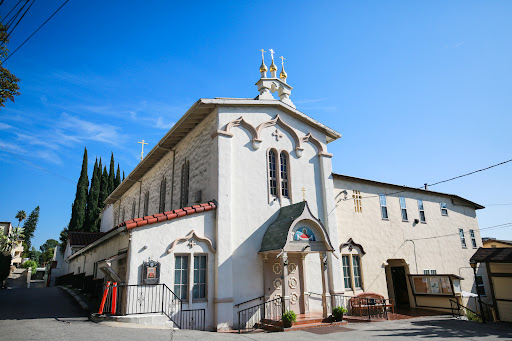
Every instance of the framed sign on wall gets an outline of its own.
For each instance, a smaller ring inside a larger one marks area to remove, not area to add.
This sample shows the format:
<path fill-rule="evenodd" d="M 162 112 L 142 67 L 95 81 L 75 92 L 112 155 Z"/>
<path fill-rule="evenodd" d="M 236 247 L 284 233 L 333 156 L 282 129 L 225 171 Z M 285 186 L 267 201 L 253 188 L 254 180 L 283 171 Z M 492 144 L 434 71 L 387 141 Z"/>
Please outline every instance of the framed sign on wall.
<path fill-rule="evenodd" d="M 148 262 L 143 262 L 142 276 L 142 280 L 143 284 L 157 284 L 159 283 L 160 275 L 160 263 L 156 261 L 150 260 L 146 261 Z"/>

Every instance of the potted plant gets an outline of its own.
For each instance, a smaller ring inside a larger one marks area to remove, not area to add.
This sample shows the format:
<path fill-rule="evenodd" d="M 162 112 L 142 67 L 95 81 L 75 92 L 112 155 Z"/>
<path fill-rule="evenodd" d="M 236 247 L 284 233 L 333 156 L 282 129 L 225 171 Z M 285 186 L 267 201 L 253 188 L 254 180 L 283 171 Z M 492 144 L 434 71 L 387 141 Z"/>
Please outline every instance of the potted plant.
<path fill-rule="evenodd" d="M 288 310 L 283 315 L 283 324 L 285 328 L 289 328 L 291 327 L 293 322 L 296 322 L 296 314 L 294 311 Z"/>
<path fill-rule="evenodd" d="M 344 313 L 346 313 L 349 311 L 345 308 L 340 306 L 338 306 L 333 309 L 333 313 L 332 315 L 334 320 L 337 321 L 342 321 Z"/>

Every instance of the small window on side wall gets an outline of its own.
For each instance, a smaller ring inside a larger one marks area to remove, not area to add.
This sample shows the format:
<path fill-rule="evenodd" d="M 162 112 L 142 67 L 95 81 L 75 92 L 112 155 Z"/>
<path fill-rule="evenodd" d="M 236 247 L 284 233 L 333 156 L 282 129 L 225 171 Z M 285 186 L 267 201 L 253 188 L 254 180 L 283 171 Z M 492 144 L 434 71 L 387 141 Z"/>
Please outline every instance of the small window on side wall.
<path fill-rule="evenodd" d="M 474 230 L 470 229 L 469 232 L 470 232 L 470 236 L 472 245 L 473 248 L 477 248 L 477 246 Z"/>
<path fill-rule="evenodd" d="M 441 214 L 444 216 L 448 216 L 448 212 L 447 205 L 446 203 L 440 203 Z"/>
<path fill-rule="evenodd" d="M 418 205 L 420 220 L 421 221 L 419 222 L 426 223 L 426 219 L 425 214 L 423 202 L 422 200 L 418 200 Z"/>
<path fill-rule="evenodd" d="M 399 201 L 400 201 L 401 214 L 403 222 L 404 221 L 408 221 L 408 218 L 406 204 L 405 199 L 404 197 L 400 197 Z"/>
<path fill-rule="evenodd" d="M 462 228 L 459 229 L 459 234 L 462 248 L 467 248 L 466 242 L 465 239 L 464 232 Z"/>
<path fill-rule="evenodd" d="M 384 194 L 380 194 L 379 196 L 380 198 L 381 214 L 381 218 L 387 220 L 388 218 L 388 212 L 387 208 L 386 197 Z"/>

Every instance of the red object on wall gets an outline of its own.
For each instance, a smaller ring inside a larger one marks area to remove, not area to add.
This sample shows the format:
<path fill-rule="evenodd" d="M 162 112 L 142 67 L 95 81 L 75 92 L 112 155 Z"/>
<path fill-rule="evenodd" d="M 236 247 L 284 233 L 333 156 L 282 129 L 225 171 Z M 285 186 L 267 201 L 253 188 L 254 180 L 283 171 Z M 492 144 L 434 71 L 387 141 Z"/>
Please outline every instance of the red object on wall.
<path fill-rule="evenodd" d="M 101 315 L 103 312 L 104 307 L 108 293 L 110 286 L 111 281 L 107 281 L 106 287 L 105 288 L 104 293 L 98 313 Z"/>
<path fill-rule="evenodd" d="M 117 296 L 117 282 L 115 282 L 113 283 L 112 294 L 112 304 L 111 313 L 113 316 L 116 312 Z"/>

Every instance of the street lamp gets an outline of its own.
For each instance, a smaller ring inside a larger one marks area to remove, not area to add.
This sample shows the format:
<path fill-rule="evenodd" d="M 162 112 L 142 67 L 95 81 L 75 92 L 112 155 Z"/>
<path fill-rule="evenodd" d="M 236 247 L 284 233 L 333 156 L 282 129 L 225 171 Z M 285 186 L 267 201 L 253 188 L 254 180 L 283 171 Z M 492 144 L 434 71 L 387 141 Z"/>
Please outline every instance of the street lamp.
<path fill-rule="evenodd" d="M 477 262 L 473 260 L 471 260 L 470 263 L 471 268 L 472 268 L 474 273 L 475 287 L 477 292 L 480 310 L 480 313 L 482 318 L 482 322 L 485 323 L 485 319 L 484 315 L 482 302 L 481 299 L 480 290 L 478 290 L 478 285 L 476 275 L 477 277 L 476 270 L 477 266 Z"/>

